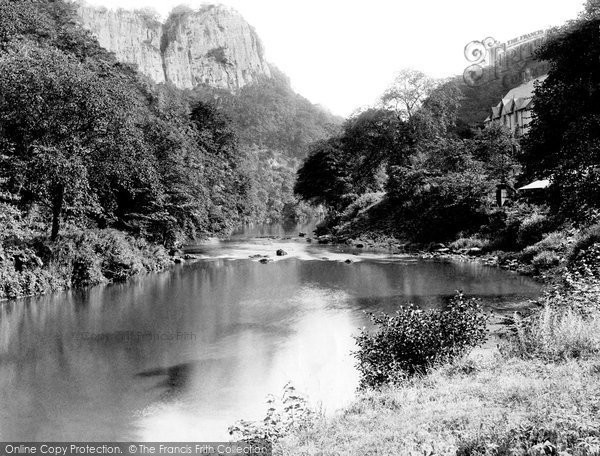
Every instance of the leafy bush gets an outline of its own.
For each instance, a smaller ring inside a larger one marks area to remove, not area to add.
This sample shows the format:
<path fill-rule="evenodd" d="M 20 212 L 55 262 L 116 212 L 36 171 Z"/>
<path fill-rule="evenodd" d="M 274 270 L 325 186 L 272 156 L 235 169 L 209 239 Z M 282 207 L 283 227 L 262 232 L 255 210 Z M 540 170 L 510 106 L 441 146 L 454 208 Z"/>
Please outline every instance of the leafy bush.
<path fill-rule="evenodd" d="M 516 333 L 510 338 L 508 345 L 502 348 L 507 354 L 524 358 L 539 358 L 551 361 L 562 361 L 575 358 L 589 357 L 600 353 L 600 313 L 596 312 L 586 315 L 570 308 L 555 308 L 547 304 L 542 310 L 525 319 L 517 316 L 515 320 Z"/>
<path fill-rule="evenodd" d="M 570 269 L 582 272 L 587 269 L 590 274 L 594 275 L 593 270 L 600 271 L 600 260 L 598 251 L 600 244 L 600 224 L 594 225 L 582 232 L 573 245 L 568 255 L 568 264 Z"/>
<path fill-rule="evenodd" d="M 475 236 L 465 238 L 463 237 L 458 239 L 450 244 L 450 248 L 453 250 L 459 250 L 475 248 L 485 249 L 489 243 L 487 240 L 479 238 Z"/>
<path fill-rule="evenodd" d="M 107 280 L 102 273 L 100 258 L 89 249 L 77 253 L 72 262 L 71 284 L 77 287 L 94 286 L 107 281 Z"/>
<path fill-rule="evenodd" d="M 572 273 L 580 279 L 595 279 L 600 278 L 600 243 L 597 243 L 578 253 L 569 265 L 569 268 Z"/>
<path fill-rule="evenodd" d="M 545 234 L 555 229 L 555 221 L 547 216 L 548 208 L 522 203 L 515 203 L 514 205 L 492 212 L 489 217 L 489 222 L 482 231 L 486 235 L 491 238 L 491 250 L 497 250 L 512 251 L 521 250 L 542 240 Z"/>
<path fill-rule="evenodd" d="M 400 205 L 396 222 L 406 236 L 417 242 L 435 242 L 455 239 L 459 232 L 476 232 L 488 221 L 487 206 L 487 197 L 491 192 L 491 183 L 480 170 L 465 170 L 437 175 L 424 171 L 398 168 L 394 172 L 394 178 L 398 183 L 392 197 Z"/>
<path fill-rule="evenodd" d="M 561 260 L 560 259 L 566 251 L 570 241 L 568 232 L 558 231 L 549 234 L 540 241 L 533 245 L 525 247 L 519 256 L 519 258 L 522 262 L 529 263 L 536 262 L 535 258 L 538 258 L 537 263 L 543 263 L 545 259 L 555 258 L 551 261 L 555 264 L 555 259 Z"/>
<path fill-rule="evenodd" d="M 341 216 L 341 220 L 344 221 L 350 220 L 357 216 L 360 212 L 377 203 L 381 201 L 385 193 L 379 192 L 369 193 L 364 194 L 359 197 L 344 210 Z"/>
<path fill-rule="evenodd" d="M 120 231 L 111 229 L 96 230 L 73 230 L 65 232 L 57 242 L 52 242 L 45 236 L 39 235 L 32 237 L 30 231 L 26 240 L 12 237 L 10 241 L 0 242 L 0 299 L 13 299 L 71 287 L 80 287 L 91 286 L 111 281 L 120 281 L 141 273 L 160 271 L 171 262 L 163 246 L 148 243 L 144 238 L 136 238 Z M 24 232 L 21 226 L 17 226 L 16 231 Z"/>
<path fill-rule="evenodd" d="M 541 252 L 534 256 L 532 260 L 532 265 L 536 267 L 537 270 L 543 270 L 548 269 L 555 266 L 558 266 L 560 262 L 560 257 L 554 252 L 548 251 L 546 250 Z"/>
<path fill-rule="evenodd" d="M 465 298 L 460 292 L 450 303 L 447 308 L 440 311 L 422 310 L 413 305 L 402 307 L 393 315 L 382 314 L 378 315 L 371 314 L 371 320 L 378 330 L 372 334 L 365 330 L 356 338 L 359 349 L 355 354 L 358 361 L 357 367 L 361 375 L 360 388 L 378 387 L 384 384 L 397 382 L 406 376 L 425 372 L 436 363 L 449 361 L 465 354 L 469 349 L 481 345 L 486 339 L 487 316 L 483 312 L 478 300 Z"/>
<path fill-rule="evenodd" d="M 318 417 L 317 413 L 310 408 L 305 397 L 299 394 L 290 382 L 284 386 L 280 399 L 270 394 L 267 399 L 268 410 L 264 419 L 256 422 L 241 420 L 229 427 L 229 433 L 238 440 L 255 442 L 260 441 L 267 441 L 273 443 L 291 433 L 304 431 L 312 426 Z"/>
<path fill-rule="evenodd" d="M 551 228 L 551 221 L 545 214 L 535 213 L 521 221 L 517 234 L 517 245 L 522 247 L 534 244 L 542 240 L 544 234 L 548 232 Z"/>
<path fill-rule="evenodd" d="M 12 237 L 21 238 L 23 235 L 23 228 L 21 218 L 22 217 L 20 211 L 15 206 L 4 203 L 0 203 L 0 225 L 2 228 L 0 231 L 0 243 L 6 239 Z"/>

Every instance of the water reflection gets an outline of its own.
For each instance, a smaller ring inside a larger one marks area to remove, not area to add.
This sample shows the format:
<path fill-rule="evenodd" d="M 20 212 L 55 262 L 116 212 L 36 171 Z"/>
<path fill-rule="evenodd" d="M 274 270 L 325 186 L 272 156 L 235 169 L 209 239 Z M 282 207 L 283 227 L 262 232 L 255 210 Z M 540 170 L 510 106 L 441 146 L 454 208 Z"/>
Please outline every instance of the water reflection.
<path fill-rule="evenodd" d="M 351 352 L 354 348 L 353 336 L 366 322 L 363 310 L 393 310 L 408 298 L 424 306 L 437 307 L 457 289 L 483 297 L 490 307 L 507 308 L 538 293 L 539 285 L 518 276 L 472 264 L 444 264 L 308 244 L 304 241 L 257 240 L 243 242 L 235 239 L 196 248 L 207 259 L 126 284 L 95 288 L 86 292 L 66 293 L 0 305 L 0 439 L 9 440 L 211 440 L 227 438 L 226 427 L 240 418 L 257 419 L 264 410 L 264 397 L 291 381 L 330 411 L 350 400 L 358 381 Z M 247 258 L 253 251 L 272 255 L 281 245 L 291 254 L 265 266 Z M 351 255 L 353 264 L 342 262 Z"/>

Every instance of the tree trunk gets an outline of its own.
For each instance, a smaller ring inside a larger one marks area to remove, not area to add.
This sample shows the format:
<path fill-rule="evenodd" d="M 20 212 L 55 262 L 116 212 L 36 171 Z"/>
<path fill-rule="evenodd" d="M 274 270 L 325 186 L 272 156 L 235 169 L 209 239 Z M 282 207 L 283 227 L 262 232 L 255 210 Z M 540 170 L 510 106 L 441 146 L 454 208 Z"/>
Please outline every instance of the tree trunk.
<path fill-rule="evenodd" d="M 51 240 L 54 241 L 57 239 L 59 233 L 60 227 L 60 218 L 63 206 L 64 200 L 64 185 L 59 185 L 54 196 L 52 204 L 52 223 Z"/>

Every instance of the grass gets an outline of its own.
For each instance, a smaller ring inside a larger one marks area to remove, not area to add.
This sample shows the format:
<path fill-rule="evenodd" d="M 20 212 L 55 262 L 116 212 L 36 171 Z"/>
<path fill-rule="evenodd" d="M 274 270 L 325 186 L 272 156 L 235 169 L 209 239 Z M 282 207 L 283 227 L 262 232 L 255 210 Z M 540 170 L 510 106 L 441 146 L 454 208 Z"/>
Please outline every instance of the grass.
<path fill-rule="evenodd" d="M 517 319 L 515 327 L 516 333 L 511 344 L 507 348 L 510 354 L 524 358 L 537 358 L 549 361 L 558 361 L 581 358 L 588 358 L 600 355 L 600 313 L 592 312 L 586 315 L 570 308 L 554 308 L 548 305 L 527 320 Z"/>
<path fill-rule="evenodd" d="M 563 305 L 569 299 L 563 295 L 560 307 L 552 306 L 552 300 L 547 300 L 545 307 L 527 319 L 517 319 L 514 335 L 497 349 L 476 351 L 453 363 L 437 367 L 425 376 L 409 378 L 397 386 L 362 392 L 353 403 L 332 417 L 321 417 L 307 428 L 288 436 L 275 445 L 275 454 L 286 455 L 481 455 L 561 455 L 583 456 L 600 455 L 600 311 L 591 309 L 585 312 Z"/>
<path fill-rule="evenodd" d="M 540 446 L 553 445 L 574 455 L 600 454 L 600 444 L 595 451 L 584 451 L 585 444 L 591 448 L 600 436 L 600 359 L 572 360 L 559 364 L 547 363 L 541 360 L 531 360 L 479 352 L 454 364 L 438 368 L 425 377 L 414 379 L 394 388 L 362 393 L 352 404 L 332 418 L 322 418 L 310 429 L 282 440 L 276 445 L 275 454 L 288 455 L 414 455 L 545 454 L 535 452 Z"/>

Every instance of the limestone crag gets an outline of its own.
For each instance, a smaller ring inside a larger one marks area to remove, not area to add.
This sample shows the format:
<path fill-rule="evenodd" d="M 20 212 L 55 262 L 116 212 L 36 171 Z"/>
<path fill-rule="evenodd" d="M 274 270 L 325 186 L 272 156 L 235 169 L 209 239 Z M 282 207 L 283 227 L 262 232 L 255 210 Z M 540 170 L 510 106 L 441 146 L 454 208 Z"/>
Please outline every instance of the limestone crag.
<path fill-rule="evenodd" d="M 166 82 L 161 51 L 161 47 L 163 32 L 163 25 L 158 21 L 148 17 L 140 12 L 121 10 L 108 10 L 104 8 L 96 8 L 84 6 L 77 10 L 83 26 L 92 32 L 98 40 L 101 46 L 115 53 L 118 60 L 123 62 L 137 64 L 139 71 L 158 83 Z"/>
<path fill-rule="evenodd" d="M 210 5 L 197 10 L 181 9 L 173 11 L 164 24 L 143 11 L 110 10 L 85 6 L 79 7 L 79 16 L 83 26 L 95 35 L 102 46 L 113 52 L 120 61 L 137 65 L 139 70 L 157 83 L 168 81 L 180 88 L 191 88 L 203 84 L 225 89 L 234 90 L 264 77 L 271 77 L 270 69 L 264 58 L 262 43 L 254 30 L 238 12 L 224 6 Z"/>

